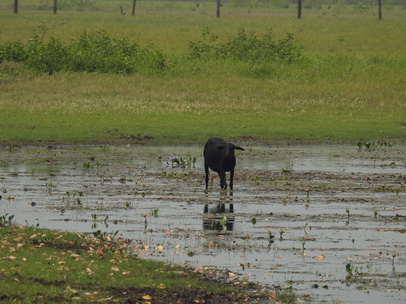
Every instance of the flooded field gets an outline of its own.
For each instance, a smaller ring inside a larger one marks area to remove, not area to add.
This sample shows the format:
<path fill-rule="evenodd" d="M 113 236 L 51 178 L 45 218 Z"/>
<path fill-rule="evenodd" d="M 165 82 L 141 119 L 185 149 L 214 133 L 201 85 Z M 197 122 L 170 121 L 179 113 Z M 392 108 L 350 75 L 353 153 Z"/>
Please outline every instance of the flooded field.
<path fill-rule="evenodd" d="M 378 146 L 371 148 L 343 145 L 296 145 L 258 146 L 245 144 L 246 151 L 237 151 L 237 163 L 233 195 L 220 189 L 216 174 L 208 192 L 204 192 L 203 146 L 103 146 L 3 147 L 0 151 L 0 224 L 10 220 L 18 224 L 128 238 L 135 253 L 141 257 L 198 267 L 216 268 L 228 272 L 231 277 L 256 282 L 277 288 L 290 288 L 300 296 L 300 300 L 315 303 L 406 303 L 406 144 L 396 144 L 392 147 Z"/>

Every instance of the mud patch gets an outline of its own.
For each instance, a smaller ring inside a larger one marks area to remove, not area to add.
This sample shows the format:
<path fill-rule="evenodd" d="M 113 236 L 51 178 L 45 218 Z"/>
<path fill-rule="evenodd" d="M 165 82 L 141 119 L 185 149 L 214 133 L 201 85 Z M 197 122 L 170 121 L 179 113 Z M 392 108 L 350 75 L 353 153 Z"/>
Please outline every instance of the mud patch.
<path fill-rule="evenodd" d="M 276 287 L 291 288 L 297 293 L 309 295 L 313 302 L 330 302 L 363 303 L 380 302 L 403 303 L 406 298 L 404 282 L 406 275 L 406 247 L 404 241 L 406 226 L 406 146 L 396 144 L 392 147 L 368 151 L 345 145 L 319 146 L 243 146 L 248 150 L 238 154 L 234 194 L 219 190 L 219 181 L 215 177 L 208 193 L 204 192 L 204 175 L 201 146 L 92 146 L 7 149 L 0 150 L 0 180 L 1 186 L 0 215 L 5 221 L 12 214 L 16 223 L 64 230 L 93 233 L 102 236 L 121 236 L 130 240 L 134 253 L 141 257 L 198 267 L 222 269 L 241 279 Z M 195 165 L 175 166 L 169 160 L 174 158 L 196 158 Z"/>

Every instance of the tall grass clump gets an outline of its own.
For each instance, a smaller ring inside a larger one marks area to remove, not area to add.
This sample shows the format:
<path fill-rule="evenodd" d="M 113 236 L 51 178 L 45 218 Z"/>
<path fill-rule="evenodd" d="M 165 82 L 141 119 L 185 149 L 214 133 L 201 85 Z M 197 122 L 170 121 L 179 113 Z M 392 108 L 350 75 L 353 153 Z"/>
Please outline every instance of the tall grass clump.
<path fill-rule="evenodd" d="M 36 71 L 51 74 L 55 72 L 97 72 L 102 73 L 125 74 L 143 73 L 163 71 L 167 68 L 167 61 L 162 52 L 151 45 L 147 47 L 142 47 L 137 43 L 127 38 L 111 38 L 103 31 L 97 31 L 89 33 L 85 32 L 73 37 L 70 43 L 66 43 L 57 38 L 52 37 L 45 41 L 37 35 L 27 43 L 15 42 L 10 42 L 0 46 L 0 63 L 4 61 L 11 61 L 24 63 L 30 68 Z"/>
<path fill-rule="evenodd" d="M 252 65 L 257 64 L 275 62 L 282 62 L 289 63 L 297 59 L 301 56 L 300 48 L 295 42 L 293 34 L 288 33 L 285 38 L 278 40 L 274 40 L 272 30 L 268 30 L 262 37 L 258 37 L 254 32 L 247 32 L 244 28 L 240 29 L 236 35 L 231 37 L 225 42 L 219 42 L 219 37 L 215 35 L 206 27 L 203 31 L 202 36 L 203 39 L 196 42 L 189 42 L 189 55 L 191 58 L 206 59 L 221 59 L 219 60 L 229 59 L 251 63 Z"/>
<path fill-rule="evenodd" d="M 84 32 L 71 38 L 70 42 L 66 42 L 54 37 L 44 40 L 43 36 L 37 35 L 26 44 L 19 42 L 8 42 L 0 47 L 0 63 L 4 61 L 12 61 L 25 64 L 30 68 L 36 71 L 51 74 L 58 72 L 90 72 L 116 74 L 154 73 L 164 71 L 169 68 L 168 59 L 164 53 L 152 45 L 143 48 L 136 42 L 125 37 L 121 38 L 110 38 L 105 31 L 95 31 L 90 33 Z M 186 60 L 197 60 L 203 64 L 208 60 L 231 60 L 248 63 L 252 66 L 275 62 L 282 63 L 290 63 L 301 57 L 300 49 L 296 44 L 292 34 L 287 34 L 285 38 L 278 40 L 274 40 L 271 29 L 259 38 L 254 32 L 248 32 L 244 28 L 240 29 L 236 35 L 232 36 L 225 42 L 220 42 L 218 37 L 211 33 L 208 27 L 205 27 L 202 35 L 204 39 L 189 43 Z"/>

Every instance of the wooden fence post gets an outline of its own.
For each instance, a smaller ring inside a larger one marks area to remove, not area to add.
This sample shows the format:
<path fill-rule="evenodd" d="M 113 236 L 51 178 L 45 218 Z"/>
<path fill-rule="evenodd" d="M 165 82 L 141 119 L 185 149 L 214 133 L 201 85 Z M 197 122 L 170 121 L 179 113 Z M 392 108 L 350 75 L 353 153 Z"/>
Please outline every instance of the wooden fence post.
<path fill-rule="evenodd" d="M 220 18 L 220 9 L 221 5 L 220 0 L 217 0 L 216 9 L 216 17 L 219 18 Z"/>
<path fill-rule="evenodd" d="M 18 0 L 14 0 L 14 14 L 18 14 Z"/>
<path fill-rule="evenodd" d="M 136 0 L 133 0 L 132 11 L 132 16 L 135 16 Z"/>
<path fill-rule="evenodd" d="M 382 19 L 382 0 L 378 0 L 378 16 L 379 20 Z"/>
<path fill-rule="evenodd" d="M 53 0 L 53 13 L 56 14 L 57 12 L 57 0 Z"/>
<path fill-rule="evenodd" d="M 301 19 L 302 11 L 302 0 L 298 0 L 298 5 L 297 18 L 300 19 Z"/>

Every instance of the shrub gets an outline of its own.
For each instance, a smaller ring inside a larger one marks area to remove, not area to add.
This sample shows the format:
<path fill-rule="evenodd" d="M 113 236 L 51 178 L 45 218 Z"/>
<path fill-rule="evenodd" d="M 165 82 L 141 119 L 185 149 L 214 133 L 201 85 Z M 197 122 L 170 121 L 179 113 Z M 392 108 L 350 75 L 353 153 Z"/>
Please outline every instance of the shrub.
<path fill-rule="evenodd" d="M 18 42 L 9 42 L 0 47 L 0 63 L 4 61 L 24 62 L 27 58 L 28 55 L 24 45 L 22 43 Z"/>
<path fill-rule="evenodd" d="M 59 39 L 52 38 L 46 43 L 42 42 L 37 39 L 32 40 L 27 46 L 27 58 L 24 62 L 32 69 L 50 74 L 66 69 L 67 61 L 68 51 L 66 47 Z"/>
<path fill-rule="evenodd" d="M 167 61 L 163 53 L 151 46 L 143 48 L 136 43 L 126 38 L 114 39 L 108 37 L 106 33 L 102 31 L 88 33 L 84 33 L 72 38 L 71 44 L 66 44 L 55 38 L 51 37 L 48 42 L 44 42 L 37 37 L 31 40 L 25 45 L 19 42 L 6 44 L 0 47 L 0 62 L 5 61 L 11 61 L 22 62 L 34 70 L 51 74 L 60 71 L 87 72 L 93 72 L 123 74 L 132 74 L 138 72 L 151 72 L 163 71 L 168 68 Z"/>
<path fill-rule="evenodd" d="M 295 44 L 293 34 L 287 34 L 286 38 L 275 41 L 272 36 L 272 32 L 270 29 L 262 38 L 258 38 L 253 32 L 247 33 L 245 29 L 241 29 L 236 36 L 232 37 L 225 43 L 217 42 L 218 37 L 210 33 L 206 27 L 203 32 L 203 41 L 193 42 L 189 42 L 189 55 L 191 58 L 208 59 L 219 59 L 223 60 L 228 58 L 240 61 L 247 61 L 253 64 L 258 63 L 271 62 L 280 60 L 289 63 L 301 56 L 300 48 Z"/>

